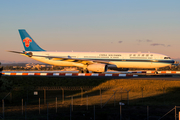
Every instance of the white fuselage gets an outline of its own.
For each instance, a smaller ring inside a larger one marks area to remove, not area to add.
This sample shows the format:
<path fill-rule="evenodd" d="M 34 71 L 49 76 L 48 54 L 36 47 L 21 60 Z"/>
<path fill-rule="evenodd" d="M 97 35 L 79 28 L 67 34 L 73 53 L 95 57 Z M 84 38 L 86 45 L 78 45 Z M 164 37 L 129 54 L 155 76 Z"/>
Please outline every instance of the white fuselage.
<path fill-rule="evenodd" d="M 110 66 L 114 65 L 118 68 L 158 68 L 162 67 L 169 66 L 174 63 L 174 60 L 173 60 L 169 57 L 165 55 L 156 53 L 140 53 L 114 52 L 53 52 L 43 51 L 39 52 L 33 51 L 26 51 L 28 52 L 32 52 L 33 56 L 31 58 L 38 61 L 48 64 L 50 64 L 58 66 L 69 66 L 84 67 L 84 65 L 82 63 L 72 62 L 69 60 L 68 61 L 54 60 L 49 59 L 48 56 L 61 57 L 66 58 L 83 59 L 94 60 L 109 61 L 113 64 L 109 65 Z M 43 56 L 47 56 L 47 58 L 45 57 L 36 57 L 36 55 Z"/>

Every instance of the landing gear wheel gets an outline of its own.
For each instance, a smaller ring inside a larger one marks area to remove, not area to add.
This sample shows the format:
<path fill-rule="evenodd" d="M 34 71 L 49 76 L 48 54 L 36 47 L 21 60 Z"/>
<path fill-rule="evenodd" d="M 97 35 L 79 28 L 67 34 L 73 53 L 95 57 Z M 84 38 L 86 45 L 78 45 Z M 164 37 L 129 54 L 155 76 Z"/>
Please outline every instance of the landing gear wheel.
<path fill-rule="evenodd" d="M 87 73 L 88 73 L 90 72 L 86 69 L 82 72 Z"/>
<path fill-rule="evenodd" d="M 80 68 L 79 73 L 89 73 L 88 69 L 81 69 Z"/>
<path fill-rule="evenodd" d="M 158 73 L 158 68 L 155 68 L 155 73 L 153 73 L 157 75 Z"/>
<path fill-rule="evenodd" d="M 83 73 L 84 72 L 81 68 L 79 71 L 79 73 Z"/>
<path fill-rule="evenodd" d="M 156 76 L 158 73 L 156 70 L 155 72 Z"/>

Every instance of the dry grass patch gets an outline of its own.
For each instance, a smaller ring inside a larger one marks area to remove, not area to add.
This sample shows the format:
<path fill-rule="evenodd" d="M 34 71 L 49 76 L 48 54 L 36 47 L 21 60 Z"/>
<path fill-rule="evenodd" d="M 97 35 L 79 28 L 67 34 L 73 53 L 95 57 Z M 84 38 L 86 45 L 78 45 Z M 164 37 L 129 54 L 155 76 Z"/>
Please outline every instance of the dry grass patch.
<path fill-rule="evenodd" d="M 150 97 L 152 97 L 164 94 L 171 91 L 174 88 L 179 88 L 180 86 L 180 81 L 161 80 L 160 79 L 148 80 L 140 79 L 136 80 L 132 79 L 114 79 L 101 83 L 101 84 L 86 92 L 83 92 L 85 98 L 85 95 L 94 91 L 96 91 L 100 94 L 99 92 L 100 88 L 110 88 L 105 90 L 102 89 L 102 103 L 103 103 L 107 102 L 114 93 L 114 91 L 116 91 L 116 95 L 115 96 L 116 102 L 123 100 L 127 100 L 127 91 L 129 91 L 130 89 L 129 96 L 129 100 L 141 99 L 143 95 L 143 98 Z M 96 104 L 100 104 L 101 100 L 101 99 L 100 95 L 96 95 L 88 98 L 89 100 L 89 104 L 92 105 Z M 74 100 L 75 104 L 78 103 L 80 103 L 81 99 L 82 98 L 76 98 L 76 100 Z M 114 97 L 112 97 L 110 101 L 107 103 L 111 103 L 114 101 Z M 84 101 L 83 104 L 86 104 L 86 101 Z M 78 93 L 77 96 L 81 94 L 82 93 Z M 84 97 L 83 100 L 85 99 Z M 143 92 L 142 90 L 143 88 Z"/>

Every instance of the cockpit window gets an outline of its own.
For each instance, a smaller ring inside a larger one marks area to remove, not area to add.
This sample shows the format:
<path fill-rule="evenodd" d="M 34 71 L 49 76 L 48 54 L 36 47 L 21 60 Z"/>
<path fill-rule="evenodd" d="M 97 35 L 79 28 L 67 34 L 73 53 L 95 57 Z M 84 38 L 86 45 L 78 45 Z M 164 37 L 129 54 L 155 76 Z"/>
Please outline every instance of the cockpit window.
<path fill-rule="evenodd" d="M 164 57 L 164 59 L 172 59 L 169 57 Z"/>

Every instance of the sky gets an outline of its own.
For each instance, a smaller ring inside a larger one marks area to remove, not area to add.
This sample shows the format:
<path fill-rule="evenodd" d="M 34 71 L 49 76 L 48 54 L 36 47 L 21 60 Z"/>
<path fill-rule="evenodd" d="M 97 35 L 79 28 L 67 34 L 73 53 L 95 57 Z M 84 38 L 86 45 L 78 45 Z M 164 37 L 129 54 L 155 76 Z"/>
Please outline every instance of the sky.
<path fill-rule="evenodd" d="M 0 62 L 4 63 L 11 62 L 31 62 L 31 59 L 20 55 L 7 52 L 9 50 L 23 51 L 24 49 L 17 29 L 25 29 L 36 42 L 44 49 L 50 51 L 82 51 L 87 52 L 91 51 L 112 52 L 152 52 L 165 54 L 173 58 L 180 58 L 179 50 L 180 44 L 180 0 L 147 0 L 149 1 L 141 0 L 93 0 L 47 0 L 2 0 L 0 4 Z"/>

